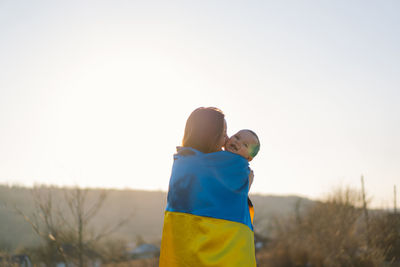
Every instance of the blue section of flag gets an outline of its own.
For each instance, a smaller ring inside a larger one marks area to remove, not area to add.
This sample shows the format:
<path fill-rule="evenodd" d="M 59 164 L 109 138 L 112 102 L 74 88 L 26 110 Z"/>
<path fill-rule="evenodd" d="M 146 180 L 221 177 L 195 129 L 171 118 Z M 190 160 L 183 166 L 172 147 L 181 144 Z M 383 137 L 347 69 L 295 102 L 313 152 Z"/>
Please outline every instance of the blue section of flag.
<path fill-rule="evenodd" d="M 247 198 L 248 196 L 248 186 L 249 166 L 246 159 L 236 154 L 225 151 L 221 151 L 213 153 L 203 153 L 191 148 L 178 148 L 178 153 L 174 155 L 174 162 L 169 187 L 167 207 L 166 211 L 187 213 L 195 215 L 210 217 L 243 223 L 253 230 L 251 222 Z"/>

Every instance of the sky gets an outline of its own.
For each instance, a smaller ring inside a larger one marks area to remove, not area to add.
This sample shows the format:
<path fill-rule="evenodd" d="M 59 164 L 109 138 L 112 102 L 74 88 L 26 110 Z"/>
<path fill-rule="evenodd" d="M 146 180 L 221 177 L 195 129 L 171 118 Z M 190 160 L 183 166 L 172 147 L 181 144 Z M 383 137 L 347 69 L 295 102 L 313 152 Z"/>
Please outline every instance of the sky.
<path fill-rule="evenodd" d="M 255 130 L 261 142 L 261 150 L 251 164 L 255 177 L 251 192 L 278 195 L 297 195 L 317 199 L 322 198 L 338 187 L 360 188 L 360 176 L 364 175 L 366 191 L 372 200 L 372 206 L 386 208 L 393 206 L 393 185 L 400 186 L 400 18 L 400 2 L 396 1 L 177 1 L 36 1 L 0 0 L 0 183 L 24 185 L 44 184 L 95 187 L 167 190 L 175 147 L 181 144 L 186 119 L 195 108 L 202 106 L 216 106 L 225 112 L 229 136 L 244 128 Z"/>

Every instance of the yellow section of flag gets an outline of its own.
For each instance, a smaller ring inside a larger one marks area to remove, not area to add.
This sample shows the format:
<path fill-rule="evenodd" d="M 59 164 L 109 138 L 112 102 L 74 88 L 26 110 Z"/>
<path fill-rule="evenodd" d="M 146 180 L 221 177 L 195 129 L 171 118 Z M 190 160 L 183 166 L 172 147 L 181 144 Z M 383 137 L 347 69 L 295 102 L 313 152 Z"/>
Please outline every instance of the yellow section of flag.
<path fill-rule="evenodd" d="M 164 219 L 163 237 L 159 265 L 161 267 L 198 267 L 205 266 L 209 267 L 213 266 L 224 267 L 256 267 L 254 240 L 254 233 L 247 225 L 240 223 L 226 220 L 183 213 L 166 211 Z"/>

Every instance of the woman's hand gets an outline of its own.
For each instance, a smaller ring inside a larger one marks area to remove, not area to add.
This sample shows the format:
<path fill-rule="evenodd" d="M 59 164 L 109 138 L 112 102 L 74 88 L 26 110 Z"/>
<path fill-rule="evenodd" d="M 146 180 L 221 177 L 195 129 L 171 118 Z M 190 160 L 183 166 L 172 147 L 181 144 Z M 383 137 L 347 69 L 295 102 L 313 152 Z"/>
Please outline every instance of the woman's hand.
<path fill-rule="evenodd" d="M 250 189 L 250 188 L 253 182 L 254 178 L 254 173 L 252 169 L 250 169 L 249 180 L 249 191 Z"/>

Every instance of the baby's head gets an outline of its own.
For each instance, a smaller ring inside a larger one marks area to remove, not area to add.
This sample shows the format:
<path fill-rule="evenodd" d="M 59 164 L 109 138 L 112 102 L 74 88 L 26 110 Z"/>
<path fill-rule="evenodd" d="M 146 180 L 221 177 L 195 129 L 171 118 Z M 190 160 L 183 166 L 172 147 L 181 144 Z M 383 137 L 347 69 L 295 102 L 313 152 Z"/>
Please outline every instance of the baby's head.
<path fill-rule="evenodd" d="M 234 135 L 229 138 L 225 145 L 225 150 L 242 156 L 250 161 L 256 156 L 260 148 L 260 144 L 258 136 L 254 132 L 250 130 L 244 129 L 246 130 L 241 130 Z"/>

